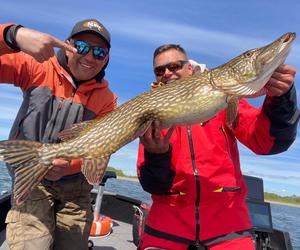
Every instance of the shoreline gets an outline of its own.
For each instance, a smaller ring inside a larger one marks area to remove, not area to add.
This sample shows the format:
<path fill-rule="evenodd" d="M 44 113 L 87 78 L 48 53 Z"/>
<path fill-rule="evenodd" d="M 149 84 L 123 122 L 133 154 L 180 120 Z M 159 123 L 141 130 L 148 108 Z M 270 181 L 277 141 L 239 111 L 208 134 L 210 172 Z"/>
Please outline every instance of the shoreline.
<path fill-rule="evenodd" d="M 138 178 L 133 176 L 134 177 L 121 176 L 117 176 L 117 179 L 131 181 L 138 182 L 139 181 Z"/>
<path fill-rule="evenodd" d="M 275 204 L 289 206 L 300 208 L 300 204 L 296 204 L 284 202 L 269 200 L 270 199 L 265 199 L 265 202 L 270 202 L 268 203 Z M 136 177 L 119 176 L 118 176 L 117 175 L 117 179 L 131 181 L 138 182 L 138 178 Z"/>
<path fill-rule="evenodd" d="M 287 202 L 274 201 L 266 199 L 265 198 L 265 202 L 270 202 L 268 203 L 282 205 L 295 207 L 300 208 L 300 204 L 287 203 Z"/>

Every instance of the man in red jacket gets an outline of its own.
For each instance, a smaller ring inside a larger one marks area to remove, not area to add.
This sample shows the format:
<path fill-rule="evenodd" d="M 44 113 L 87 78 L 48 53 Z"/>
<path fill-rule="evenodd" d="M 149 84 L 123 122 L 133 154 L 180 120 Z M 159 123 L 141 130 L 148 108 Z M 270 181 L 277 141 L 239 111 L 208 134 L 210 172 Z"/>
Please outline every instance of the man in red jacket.
<path fill-rule="evenodd" d="M 159 123 L 155 122 L 140 139 L 138 162 L 138 174 L 140 182 L 144 190 L 152 194 L 153 203 L 146 221 L 145 230 L 138 249 L 166 249 L 170 250 L 199 249 L 219 250 L 223 249 L 238 250 L 250 250 L 255 249 L 252 237 L 252 227 L 245 199 L 247 191 L 240 167 L 237 140 L 257 154 L 266 155 L 285 152 L 295 139 L 299 112 L 297 108 L 295 87 L 293 83 L 296 70 L 288 65 L 281 65 L 273 74 L 266 86 L 267 93 L 263 106 L 259 108 L 252 107 L 244 100 L 240 101 L 238 109 L 238 119 L 233 129 L 227 125 L 224 111 L 205 123 L 188 126 L 177 126 L 161 131 Z M 161 46 L 155 50 L 153 59 L 154 71 L 157 82 L 171 85 L 174 80 L 193 74 L 193 66 L 190 62 L 183 48 L 178 45 L 170 44 Z"/>
<path fill-rule="evenodd" d="M 104 79 L 105 69 L 109 61 L 110 41 L 110 35 L 106 28 L 96 19 L 89 19 L 77 22 L 65 43 L 52 36 L 14 24 L 6 24 L 0 25 L 0 82 L 13 84 L 23 91 L 23 101 L 10 133 L 9 139 L 33 140 L 45 143 L 59 142 L 58 133 L 76 123 L 101 117 L 116 108 L 116 97 L 108 87 L 108 82 Z M 88 248 L 88 240 L 92 219 L 90 199 L 90 191 L 93 187 L 88 184 L 81 172 L 81 159 L 75 159 L 70 162 L 64 159 L 56 159 L 52 161 L 53 167 L 22 206 L 17 206 L 16 201 L 12 198 L 12 207 L 7 216 L 6 238 L 10 249 L 26 249 L 30 250 L 41 249 L 63 249 L 82 250 Z M 14 170 L 8 165 L 9 172 L 14 180 Z M 54 51 L 55 47 L 60 49 L 56 55 Z"/>

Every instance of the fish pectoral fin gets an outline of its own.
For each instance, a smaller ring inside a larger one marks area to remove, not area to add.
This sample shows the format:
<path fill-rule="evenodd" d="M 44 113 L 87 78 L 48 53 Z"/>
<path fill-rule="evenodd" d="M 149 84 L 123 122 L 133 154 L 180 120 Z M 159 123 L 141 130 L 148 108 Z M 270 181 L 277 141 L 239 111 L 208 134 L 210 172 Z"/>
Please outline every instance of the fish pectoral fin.
<path fill-rule="evenodd" d="M 235 128 L 237 126 L 238 120 L 238 108 L 239 98 L 236 96 L 231 96 L 229 101 L 228 102 L 228 106 L 226 112 L 226 121 L 229 126 L 233 128 Z"/>
<path fill-rule="evenodd" d="M 65 129 L 58 133 L 58 138 L 62 141 L 66 141 L 75 138 L 80 135 L 81 132 L 84 131 L 90 127 L 95 121 L 96 120 L 88 120 L 90 121 L 86 121 L 74 124 L 69 128 Z"/>
<path fill-rule="evenodd" d="M 264 87 L 255 93 L 251 95 L 241 96 L 243 98 L 255 98 L 263 96 L 267 94 L 267 89 Z"/>
<path fill-rule="evenodd" d="M 110 157 L 111 156 L 102 156 L 104 157 L 92 158 L 84 158 L 83 160 L 83 164 L 81 170 L 84 175 L 86 178 L 89 184 L 94 185 L 99 184 L 101 181 L 103 177 L 107 167 Z"/>

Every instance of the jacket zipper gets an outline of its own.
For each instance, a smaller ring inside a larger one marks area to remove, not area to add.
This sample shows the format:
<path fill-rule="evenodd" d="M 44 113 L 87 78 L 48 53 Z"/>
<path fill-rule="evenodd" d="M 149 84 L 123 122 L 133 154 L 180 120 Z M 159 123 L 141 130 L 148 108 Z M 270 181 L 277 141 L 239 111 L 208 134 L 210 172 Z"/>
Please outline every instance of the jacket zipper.
<path fill-rule="evenodd" d="M 62 125 L 63 129 L 65 126 L 66 121 L 67 121 L 70 110 L 72 109 L 72 105 L 74 100 L 75 92 L 76 94 L 77 89 L 73 88 L 73 90 L 71 94 L 71 98 L 72 97 L 70 104 L 69 102 L 69 106 L 67 110 L 66 109 L 67 113 L 64 115 Z"/>
<path fill-rule="evenodd" d="M 229 149 L 229 143 L 226 133 L 225 128 L 222 126 L 220 126 L 220 129 L 225 139 L 226 143 L 226 148 L 229 156 L 232 162 L 233 163 L 235 162 L 233 161 L 231 153 Z"/>
<path fill-rule="evenodd" d="M 199 238 L 200 232 L 200 204 L 199 206 L 200 200 L 200 180 L 196 166 L 195 159 L 195 155 L 192 137 L 191 128 L 190 126 L 187 126 L 188 138 L 190 148 L 191 158 L 194 176 L 195 176 L 196 188 L 196 193 L 195 210 L 196 230 L 196 246 L 200 246 L 201 245 L 200 240 L 200 236 Z"/>
<path fill-rule="evenodd" d="M 65 105 L 64 101 L 65 102 L 63 98 L 59 101 L 58 107 L 56 111 L 55 117 L 54 117 L 52 126 L 51 131 L 49 134 L 48 139 L 49 140 L 51 140 L 53 138 L 54 126 L 55 128 L 57 118 L 60 111 L 64 106 Z M 77 89 L 73 89 L 72 93 L 71 94 L 72 100 L 70 104 L 70 106 L 72 105 L 73 101 L 73 99 L 75 95 Z M 62 123 L 63 127 L 67 119 L 67 115 L 69 114 L 66 114 Z"/>
<path fill-rule="evenodd" d="M 48 138 L 49 142 L 51 140 L 53 135 L 54 129 L 58 115 L 60 110 L 63 108 L 64 104 L 64 99 L 61 99 L 58 104 L 57 110 L 54 112 L 56 112 L 52 122 L 51 132 L 49 133 Z"/>

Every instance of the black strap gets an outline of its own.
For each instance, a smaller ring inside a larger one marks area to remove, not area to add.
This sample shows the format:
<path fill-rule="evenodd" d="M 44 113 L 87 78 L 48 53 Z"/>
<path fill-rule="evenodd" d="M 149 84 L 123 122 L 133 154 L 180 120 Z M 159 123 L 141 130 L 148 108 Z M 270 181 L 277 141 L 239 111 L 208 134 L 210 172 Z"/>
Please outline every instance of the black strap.
<path fill-rule="evenodd" d="M 13 25 L 9 27 L 5 30 L 5 32 L 4 37 L 5 41 L 9 47 L 18 52 L 20 51 L 20 49 L 16 41 L 16 34 L 18 29 L 24 26 L 20 25 Z"/>
<path fill-rule="evenodd" d="M 205 249 L 205 247 L 224 241 L 229 240 L 233 240 L 238 238 L 253 237 L 253 231 L 252 229 L 244 230 L 223 235 L 218 236 L 210 239 L 197 242 L 196 242 L 192 240 L 175 235 L 159 231 L 147 225 L 145 225 L 145 227 L 144 232 L 155 237 L 164 239 L 185 244 L 190 245 L 190 247 L 197 247 L 195 248 L 190 248 L 193 249 Z"/>

